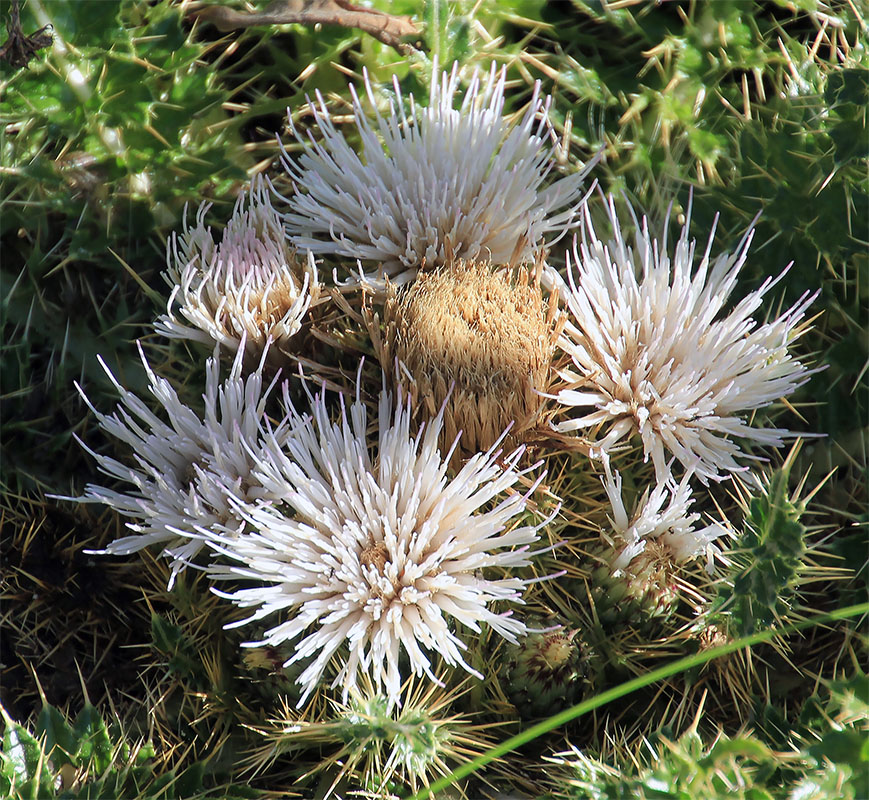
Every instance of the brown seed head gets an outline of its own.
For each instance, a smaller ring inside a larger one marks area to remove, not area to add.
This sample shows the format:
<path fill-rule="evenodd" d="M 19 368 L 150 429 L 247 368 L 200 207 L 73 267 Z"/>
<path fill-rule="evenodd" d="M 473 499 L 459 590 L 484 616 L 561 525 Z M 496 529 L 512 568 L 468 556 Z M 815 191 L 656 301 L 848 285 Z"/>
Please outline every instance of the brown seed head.
<path fill-rule="evenodd" d="M 455 384 L 444 415 L 443 445 L 451 444 L 459 430 L 463 431 L 460 447 L 464 456 L 489 449 L 509 424 L 514 423 L 508 444 L 513 446 L 540 421 L 545 401 L 537 392 L 547 390 L 555 344 L 563 323 L 555 302 L 544 300 L 540 285 L 541 260 L 535 267 L 496 267 L 484 262 L 459 260 L 452 264 L 429 272 L 421 272 L 411 285 L 386 299 L 383 367 L 389 371 L 395 358 L 401 363 L 399 380 L 412 379 L 411 395 L 434 416 Z"/>

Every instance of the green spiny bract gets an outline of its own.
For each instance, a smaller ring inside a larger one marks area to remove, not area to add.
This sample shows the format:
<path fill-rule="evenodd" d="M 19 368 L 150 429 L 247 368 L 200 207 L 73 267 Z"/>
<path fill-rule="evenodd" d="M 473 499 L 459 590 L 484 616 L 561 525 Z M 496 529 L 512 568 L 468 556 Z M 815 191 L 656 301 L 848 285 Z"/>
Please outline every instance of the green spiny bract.
<path fill-rule="evenodd" d="M 597 564 L 593 570 L 590 580 L 590 592 L 595 614 L 604 628 L 613 628 L 628 625 L 635 629 L 648 629 L 653 622 L 664 622 L 673 614 L 679 595 L 678 586 L 674 579 L 674 567 L 672 559 L 666 546 L 653 540 L 646 543 L 646 547 L 623 568 L 615 570 L 614 563 L 621 553 L 611 547 L 605 546 L 595 551 L 591 556 Z"/>
<path fill-rule="evenodd" d="M 796 502 L 788 494 L 788 482 L 792 457 L 783 467 L 771 473 L 757 493 L 750 501 L 742 535 L 737 543 L 737 549 L 729 556 L 732 562 L 728 575 L 719 586 L 718 595 L 713 606 L 712 620 L 725 619 L 728 630 L 735 636 L 744 635 L 773 626 L 786 617 L 796 598 L 801 576 L 805 572 L 806 527 L 799 521 L 805 510 L 805 503 Z"/>
<path fill-rule="evenodd" d="M 85 705 L 73 721 L 55 707 L 45 703 L 31 727 L 19 724 L 0 706 L 5 728 L 0 755 L 0 796 L 14 800 L 27 800 L 38 797 L 71 800 L 109 797 L 130 800 L 170 800 L 174 798 L 256 798 L 259 794 L 246 787 L 224 787 L 212 793 L 205 788 L 206 772 L 203 762 L 191 763 L 182 771 L 161 770 L 152 744 L 139 742 L 131 744 L 119 721 L 107 725 L 99 711 L 86 699 Z"/>
<path fill-rule="evenodd" d="M 392 704 L 369 684 L 351 694 L 347 701 L 331 700 L 327 709 L 318 693 L 301 713 L 282 700 L 280 713 L 265 726 L 256 726 L 263 739 L 248 761 L 255 772 L 274 767 L 287 753 L 295 755 L 288 771 L 302 785 L 320 773 L 320 791 L 327 786 L 325 798 L 335 791 L 363 790 L 380 797 L 398 790 L 428 785 L 432 778 L 447 774 L 456 762 L 481 753 L 489 743 L 481 726 L 471 725 L 464 715 L 448 713 L 458 694 L 459 690 L 447 690 L 412 679 L 405 685 L 401 707 Z"/>
<path fill-rule="evenodd" d="M 584 685 L 585 657 L 577 636 L 578 630 L 570 630 L 561 625 L 555 627 L 557 621 L 553 619 L 531 618 L 525 621 L 531 631 L 516 643 L 507 645 L 502 653 L 502 683 L 506 695 L 524 718 L 548 716 L 574 704 L 580 695 Z"/>
<path fill-rule="evenodd" d="M 382 695 L 353 700 L 348 710 L 344 715 L 337 733 L 347 745 L 371 753 L 383 750 L 390 753 L 389 757 L 397 765 L 399 773 L 409 776 L 423 776 L 438 757 L 440 748 L 449 738 L 449 727 L 433 719 L 427 709 L 420 707 L 411 707 L 396 714 L 391 713 L 387 700 Z"/>

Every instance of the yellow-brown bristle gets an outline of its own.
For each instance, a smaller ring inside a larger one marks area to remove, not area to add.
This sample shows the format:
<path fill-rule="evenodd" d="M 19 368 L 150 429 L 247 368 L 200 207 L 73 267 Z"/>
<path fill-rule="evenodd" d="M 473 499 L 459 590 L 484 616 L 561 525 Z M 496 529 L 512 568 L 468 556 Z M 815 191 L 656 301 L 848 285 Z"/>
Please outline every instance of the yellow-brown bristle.
<path fill-rule="evenodd" d="M 540 267 L 497 267 L 481 262 L 461 260 L 431 272 L 421 272 L 412 285 L 388 298 L 385 309 L 385 351 L 382 363 L 388 371 L 396 358 L 401 363 L 399 380 L 410 376 L 415 399 L 432 415 L 437 413 L 454 384 L 444 415 L 443 445 L 451 444 L 459 430 L 463 431 L 460 447 L 464 456 L 489 449 L 509 424 L 513 423 L 509 444 L 522 442 L 522 434 L 538 424 L 546 400 L 537 392 L 546 391 L 550 380 L 550 367 L 562 321 L 554 301 L 543 298 L 539 280 Z"/>

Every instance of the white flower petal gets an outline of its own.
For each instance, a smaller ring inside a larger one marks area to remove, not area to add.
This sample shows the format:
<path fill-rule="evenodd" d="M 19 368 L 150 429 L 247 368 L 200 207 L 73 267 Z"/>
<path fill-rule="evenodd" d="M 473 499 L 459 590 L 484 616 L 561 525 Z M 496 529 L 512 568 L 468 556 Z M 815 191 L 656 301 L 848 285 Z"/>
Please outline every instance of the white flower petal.
<path fill-rule="evenodd" d="M 312 300 L 319 294 L 319 287 L 313 254 L 308 251 L 305 269 L 301 268 L 285 238 L 280 217 L 272 206 L 266 181 L 260 175 L 253 180 L 248 196 L 242 193 L 218 242 L 203 221 L 210 205 L 204 203 L 197 213 L 195 227 L 185 229 L 181 237 L 173 236 L 167 247 L 167 270 L 163 275 L 172 289 L 166 312 L 154 323 L 157 331 L 170 338 L 186 338 L 208 344 L 215 342 L 234 352 L 244 340 L 249 351 L 258 358 L 269 341 L 280 347 L 299 331 Z"/>
<path fill-rule="evenodd" d="M 539 83 L 535 85 L 529 108 L 517 124 L 508 123 L 503 116 L 506 70 L 497 71 L 494 63 L 485 81 L 475 73 L 458 109 L 453 108 L 460 89 L 458 66 L 443 75 L 434 67 L 428 107 L 418 107 L 410 96 L 408 115 L 398 83 L 394 81 L 396 100 L 385 117 L 378 111 L 373 90 L 365 72 L 365 88 L 375 116 L 371 121 L 351 86 L 355 123 L 362 141 L 362 156 L 357 154 L 333 124 L 320 93 L 310 107 L 323 141 L 312 141 L 297 160 L 285 153 L 283 163 L 295 183 L 285 221 L 292 240 L 300 249 L 377 262 L 395 284 L 409 281 L 424 262 L 429 268 L 445 263 L 450 251 L 456 258 L 488 260 L 495 263 L 530 260 L 552 232 L 559 239 L 574 215 L 581 186 L 590 166 L 543 188 L 556 162 L 550 145 L 549 98 L 541 99 Z"/>
<path fill-rule="evenodd" d="M 123 555 L 132 553 L 154 544 L 163 544 L 165 556 L 172 558 L 171 586 L 178 572 L 202 549 L 207 532 L 220 531 L 224 537 L 237 535 L 245 521 L 236 511 L 238 503 L 268 496 L 252 476 L 253 454 L 265 410 L 265 401 L 274 383 L 262 391 L 262 365 L 245 379 L 241 375 L 243 349 L 239 351 L 228 377 L 221 384 L 218 350 L 206 364 L 205 414 L 201 416 L 183 404 L 170 384 L 152 371 L 140 347 L 140 355 L 148 377 L 151 393 L 166 413 L 167 423 L 158 417 L 138 397 L 121 387 L 106 365 L 102 365 L 122 396 L 116 414 L 106 416 L 95 409 L 79 386 L 79 391 L 105 431 L 131 449 L 136 467 L 83 447 L 95 457 L 101 471 L 110 477 L 132 485 L 126 492 L 91 484 L 81 497 L 63 499 L 105 503 L 133 521 L 127 525 L 134 534 L 114 541 L 99 553 Z"/>
<path fill-rule="evenodd" d="M 519 603 L 525 580 L 485 576 L 490 568 L 524 567 L 530 561 L 527 546 L 538 539 L 539 524 L 506 529 L 525 506 L 527 495 L 515 494 L 485 512 L 480 508 L 516 483 L 522 473 L 514 467 L 520 451 L 508 457 L 500 467 L 494 449 L 472 458 L 452 480 L 447 477 L 445 461 L 435 445 L 443 422 L 441 413 L 416 435 L 411 432 L 411 408 L 384 391 L 380 397 L 378 447 L 372 454 L 366 438 L 367 414 L 360 399 L 343 408 L 338 422 L 329 421 L 325 391 L 311 398 L 311 414 L 302 415 L 294 409 L 287 394 L 287 441 L 267 436 L 254 473 L 268 495 L 281 498 L 280 506 L 248 503 L 242 514 L 253 530 L 244 537 L 213 538 L 212 545 L 238 562 L 213 573 L 223 579 L 254 578 L 257 585 L 223 594 L 241 607 L 256 608 L 251 621 L 279 612 L 281 618 L 264 636 L 269 645 L 297 639 L 295 659 L 314 658 L 300 678 L 305 698 L 315 688 L 332 656 L 341 651 L 342 665 L 333 685 L 342 685 L 345 696 L 355 685 L 361 668 L 397 702 L 400 691 L 399 653 L 404 651 L 415 674 L 433 676 L 426 651 L 437 651 L 446 662 L 477 674 L 463 659 L 462 627 L 478 632 L 483 622 L 510 639 L 524 631 L 524 624 L 491 611 L 490 604 L 504 599 Z"/>
<path fill-rule="evenodd" d="M 711 553 L 712 542 L 726 531 L 722 524 L 712 524 L 700 530 L 695 529 L 695 524 L 700 518 L 699 513 L 688 513 L 693 500 L 689 482 L 692 475 L 687 473 L 677 485 L 670 479 L 646 490 L 636 503 L 633 512 L 628 516 L 622 496 L 622 480 L 618 471 L 613 472 L 605 460 L 605 474 L 601 479 L 611 504 L 612 514 L 610 521 L 614 542 L 619 554 L 613 562 L 613 570 L 624 570 L 644 549 L 648 541 L 657 540 L 667 546 L 675 562 L 687 562 L 705 553 Z"/>
<path fill-rule="evenodd" d="M 668 478 L 667 451 L 705 483 L 742 469 L 736 458 L 749 458 L 732 439 L 751 440 L 765 446 L 780 446 L 787 430 L 751 427 L 744 416 L 793 392 L 814 374 L 788 352 L 788 345 L 801 334 L 800 321 L 816 295 L 805 294 L 794 306 L 772 321 L 760 324 L 753 317 L 766 293 L 782 278 L 769 279 L 726 314 L 722 312 L 745 262 L 752 236 L 749 232 L 735 252 L 710 260 L 713 232 L 700 262 L 695 265 L 695 242 L 689 240 L 687 220 L 671 257 L 665 245 L 652 237 L 645 218 L 639 227 L 633 249 L 624 241 L 612 197 L 607 206 L 614 237 L 607 245 L 596 235 L 588 206 L 583 207 L 582 243 L 574 242 L 572 259 L 568 256 L 568 284 L 560 289 L 570 317 L 559 343 L 572 360 L 574 368 L 560 373 L 568 385 L 557 397 L 566 407 L 585 407 L 591 410 L 559 424 L 562 433 L 604 424 L 605 437 L 594 444 L 602 452 L 630 433 L 639 433 L 646 457 L 653 459 L 659 484 Z"/>

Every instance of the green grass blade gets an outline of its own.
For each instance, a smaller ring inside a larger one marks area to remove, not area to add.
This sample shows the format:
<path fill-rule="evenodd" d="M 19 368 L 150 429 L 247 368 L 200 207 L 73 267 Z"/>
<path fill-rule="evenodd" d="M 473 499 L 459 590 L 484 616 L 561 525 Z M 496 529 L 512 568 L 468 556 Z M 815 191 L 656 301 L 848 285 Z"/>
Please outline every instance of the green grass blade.
<path fill-rule="evenodd" d="M 425 800 L 485 765 L 542 735 L 610 702 L 656 682 L 724 655 L 769 641 L 778 636 L 857 616 L 869 614 L 869 602 L 841 608 L 829 613 L 814 616 L 801 622 L 781 628 L 760 631 L 725 644 L 678 660 L 601 693 L 530 727 L 456 769 L 451 774 L 439 779 L 412 796 L 411 800 Z"/>

